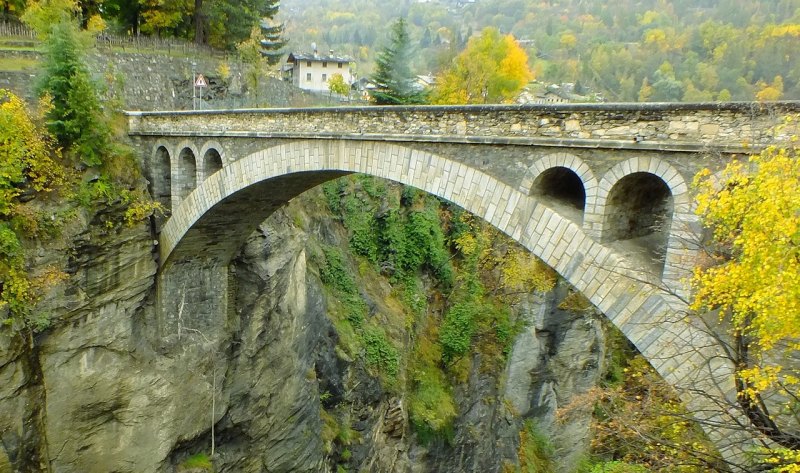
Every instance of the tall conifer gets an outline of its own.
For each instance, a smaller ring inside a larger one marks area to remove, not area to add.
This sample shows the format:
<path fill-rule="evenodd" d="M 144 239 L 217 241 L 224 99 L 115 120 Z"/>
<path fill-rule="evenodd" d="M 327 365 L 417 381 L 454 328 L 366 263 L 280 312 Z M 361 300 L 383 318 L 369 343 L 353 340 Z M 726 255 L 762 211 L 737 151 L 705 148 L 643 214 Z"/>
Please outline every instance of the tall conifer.
<path fill-rule="evenodd" d="M 276 23 L 273 19 L 278 12 L 279 4 L 279 0 L 270 0 L 266 9 L 266 14 L 260 24 L 261 31 L 263 38 L 260 42 L 262 55 L 266 60 L 268 64 L 273 65 L 279 63 L 283 53 L 283 48 L 287 43 L 283 36 L 284 29 L 284 25 Z"/>
<path fill-rule="evenodd" d="M 423 103 L 423 95 L 415 86 L 415 76 L 412 71 L 410 64 L 413 51 L 405 20 L 400 18 L 392 25 L 388 45 L 381 49 L 376 60 L 376 70 L 371 79 L 377 85 L 377 89 L 371 93 L 375 102 L 380 105 L 393 105 Z"/>

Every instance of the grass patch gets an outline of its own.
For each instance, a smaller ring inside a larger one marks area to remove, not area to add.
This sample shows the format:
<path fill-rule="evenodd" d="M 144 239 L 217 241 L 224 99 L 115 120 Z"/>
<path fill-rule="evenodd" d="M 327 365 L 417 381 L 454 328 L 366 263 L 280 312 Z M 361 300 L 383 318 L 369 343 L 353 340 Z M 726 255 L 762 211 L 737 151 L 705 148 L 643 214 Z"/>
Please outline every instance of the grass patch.
<path fill-rule="evenodd" d="M 4 58 L 0 58 L 0 71 L 12 72 L 16 72 L 36 69 L 41 65 L 41 61 L 35 59 L 11 57 Z"/>
<path fill-rule="evenodd" d="M 213 472 L 213 465 L 209 456 L 204 453 L 198 453 L 186 459 L 180 463 L 178 471 L 197 470 L 201 470 L 211 472 Z"/>

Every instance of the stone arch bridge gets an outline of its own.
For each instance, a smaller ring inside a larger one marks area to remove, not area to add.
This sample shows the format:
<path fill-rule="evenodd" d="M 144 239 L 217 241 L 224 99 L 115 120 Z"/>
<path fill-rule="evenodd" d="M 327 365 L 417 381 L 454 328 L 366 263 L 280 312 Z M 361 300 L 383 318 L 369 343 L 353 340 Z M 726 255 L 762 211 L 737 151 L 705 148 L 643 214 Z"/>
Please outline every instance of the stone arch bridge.
<path fill-rule="evenodd" d="M 729 427 L 739 420 L 734 410 L 733 368 L 713 335 L 687 316 L 685 281 L 697 260 L 699 227 L 693 213 L 690 183 L 695 173 L 706 166 L 715 169 L 776 139 L 771 129 L 784 115 L 800 111 L 800 103 L 771 104 L 736 103 L 732 104 L 565 104 L 540 106 L 381 107 L 180 112 L 129 112 L 129 133 L 144 159 L 151 193 L 167 208 L 169 219 L 158 223 L 161 272 L 159 282 L 159 323 L 168 334 L 179 310 L 188 310 L 209 320 L 228 309 L 227 265 L 250 233 L 271 213 L 297 195 L 325 181 L 351 173 L 363 173 L 403 183 L 448 200 L 479 216 L 523 245 L 576 287 L 630 339 L 664 378 L 675 387 L 727 459 L 737 460 L 754 440 Z M 183 289 L 181 303 L 172 295 Z"/>

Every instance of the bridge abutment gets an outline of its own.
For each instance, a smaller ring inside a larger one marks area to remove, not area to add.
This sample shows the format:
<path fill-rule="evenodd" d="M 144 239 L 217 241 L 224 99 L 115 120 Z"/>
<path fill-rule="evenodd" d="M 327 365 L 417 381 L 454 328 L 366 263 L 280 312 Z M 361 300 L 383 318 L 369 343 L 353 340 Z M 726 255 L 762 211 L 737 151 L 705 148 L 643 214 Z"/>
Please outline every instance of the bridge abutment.
<path fill-rule="evenodd" d="M 192 261 L 183 261 L 172 263 L 162 268 L 158 276 L 156 300 L 157 318 L 157 332 L 162 343 L 161 349 L 168 351 L 179 350 L 182 345 L 190 340 L 205 339 L 206 343 L 220 333 L 220 325 L 224 326 L 230 318 L 229 293 L 230 289 L 228 265 L 221 262 L 199 259 Z"/>

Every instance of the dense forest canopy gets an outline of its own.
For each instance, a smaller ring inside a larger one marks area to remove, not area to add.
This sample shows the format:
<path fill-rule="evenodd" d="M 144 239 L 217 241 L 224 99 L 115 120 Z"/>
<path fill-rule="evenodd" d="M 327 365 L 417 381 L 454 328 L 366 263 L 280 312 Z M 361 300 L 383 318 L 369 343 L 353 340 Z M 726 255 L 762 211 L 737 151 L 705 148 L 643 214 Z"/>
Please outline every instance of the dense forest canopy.
<path fill-rule="evenodd" d="M 363 0 L 283 0 L 278 17 L 285 21 L 291 49 L 308 50 L 313 42 L 321 49 L 331 49 L 352 55 L 363 73 L 370 73 L 375 53 L 393 18 L 406 17 L 411 37 L 418 49 L 414 66 L 418 73 L 437 73 L 464 48 L 468 39 L 489 25 L 516 37 L 527 50 L 536 78 L 545 82 L 572 82 L 599 92 L 608 100 L 643 101 L 759 100 L 800 99 L 800 0 L 622 0 L 611 2 L 604 0 L 404 0 L 388 3 Z"/>

